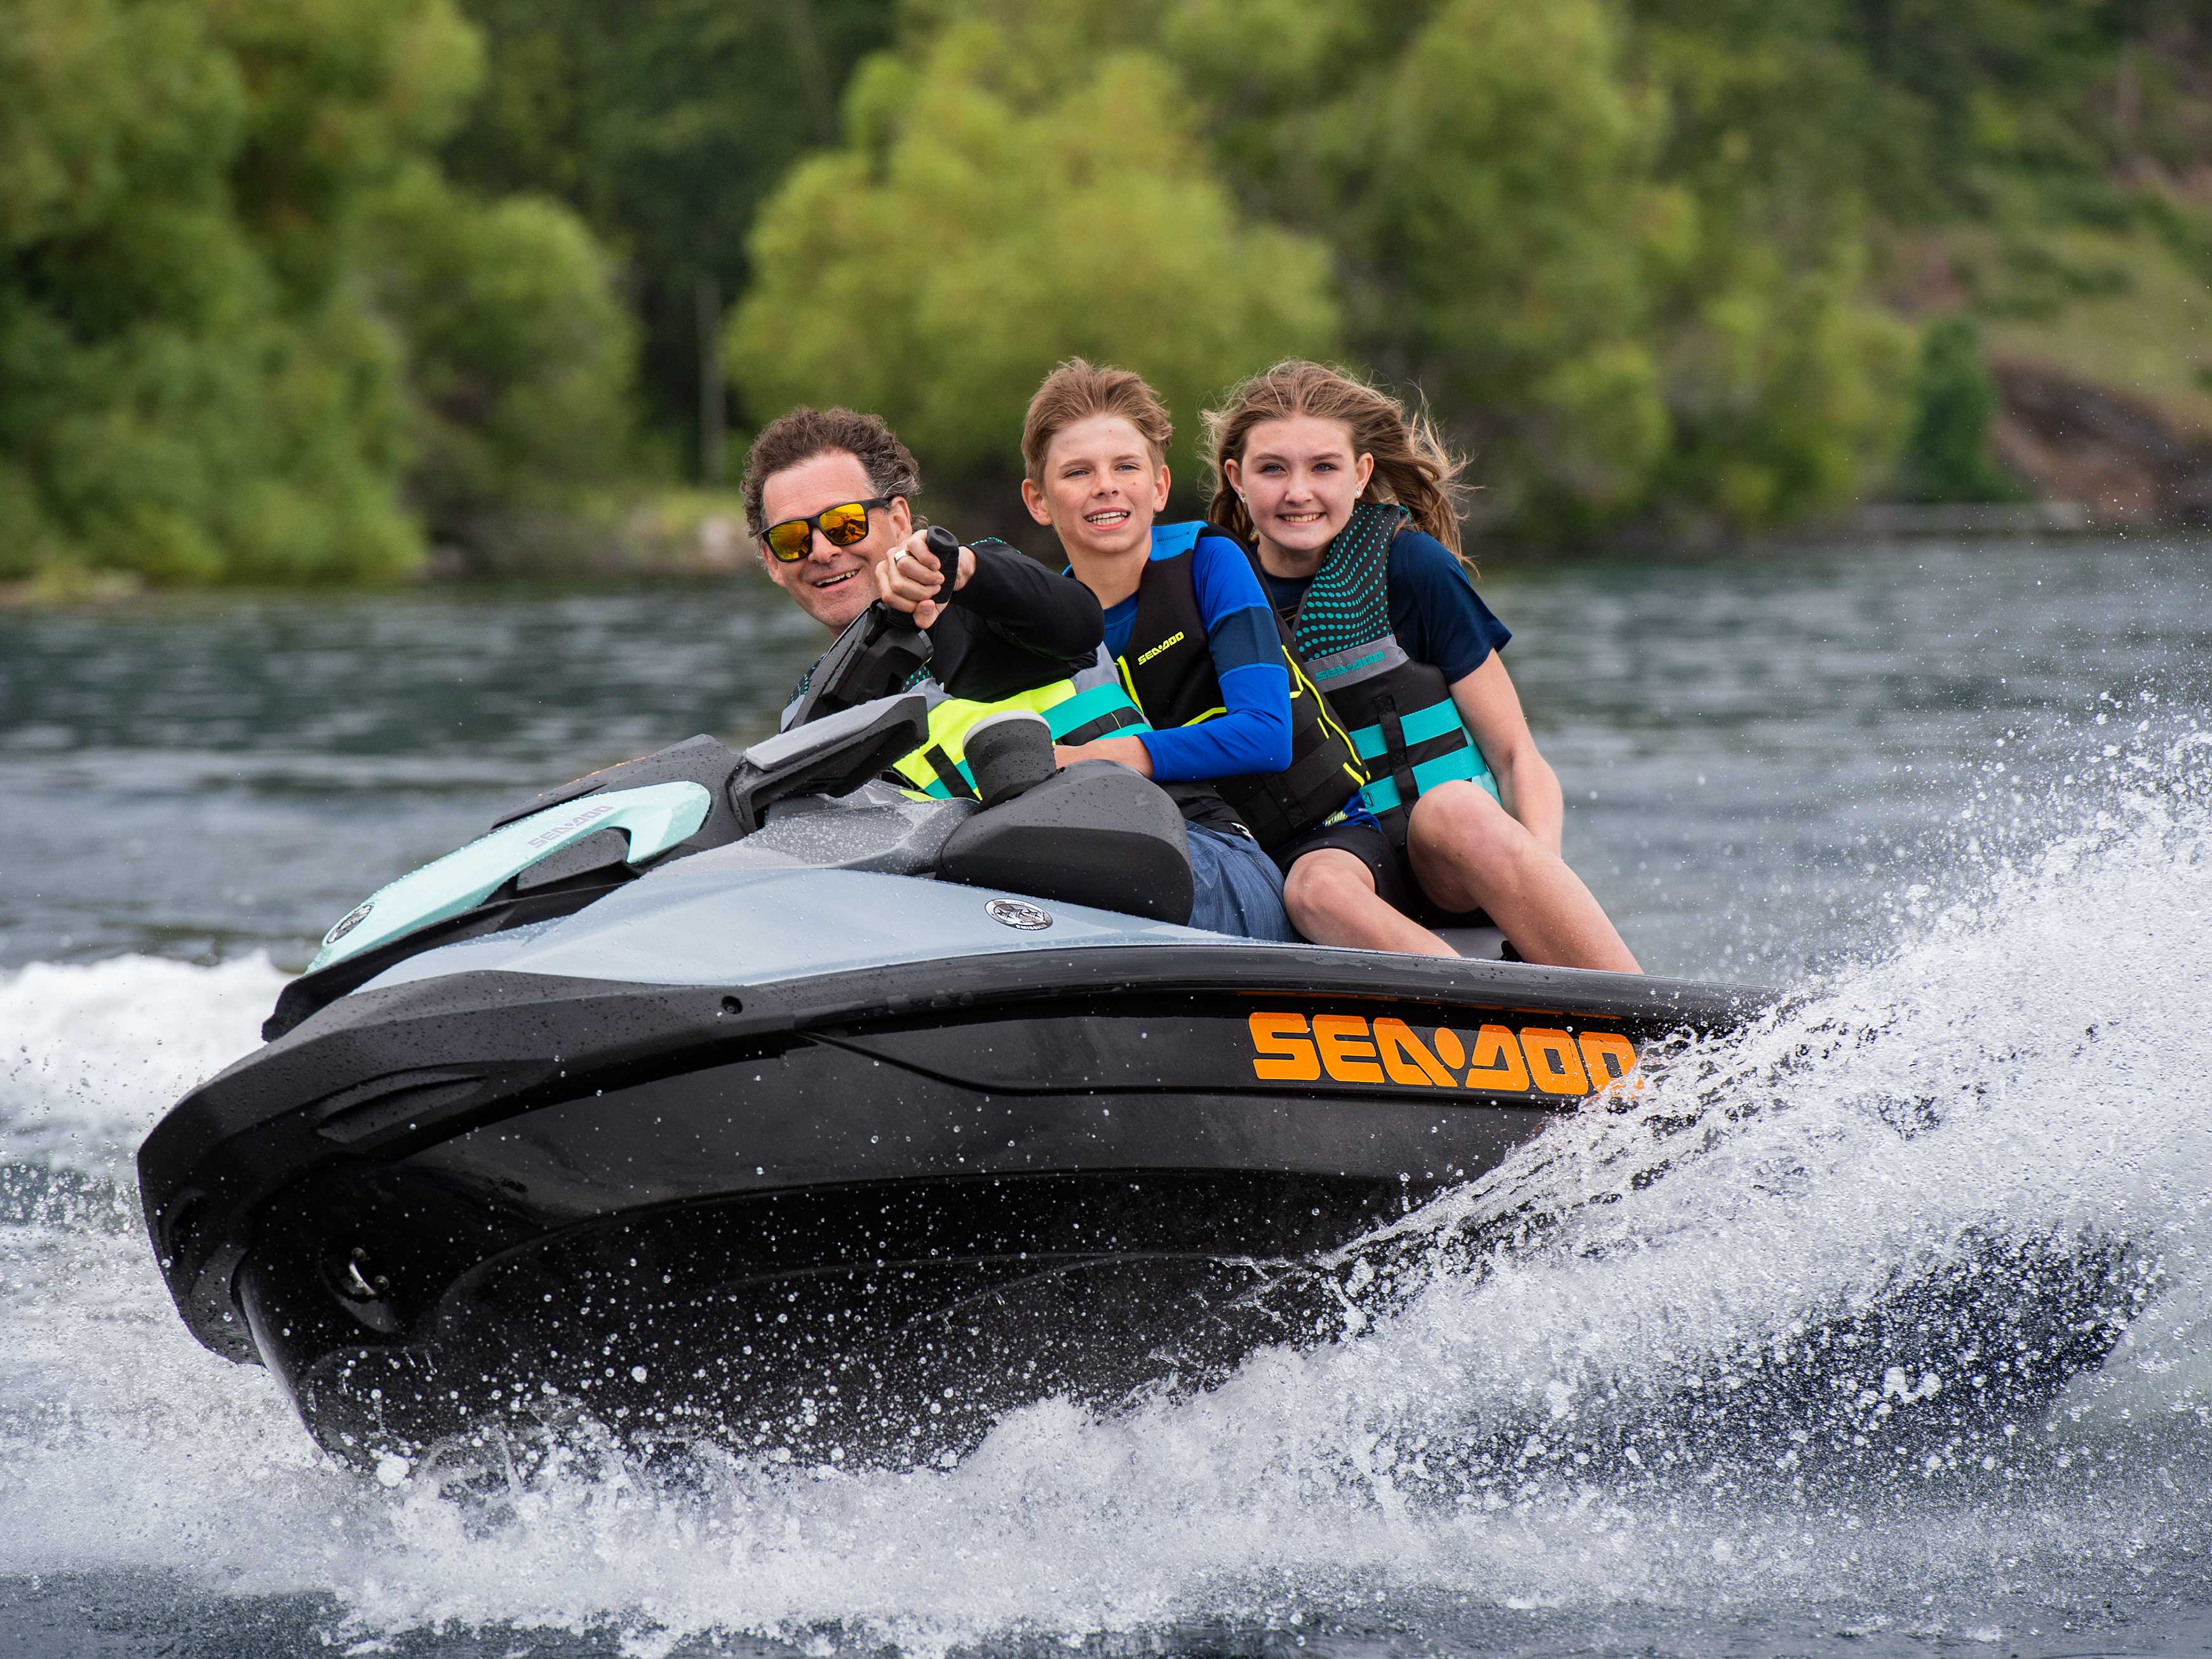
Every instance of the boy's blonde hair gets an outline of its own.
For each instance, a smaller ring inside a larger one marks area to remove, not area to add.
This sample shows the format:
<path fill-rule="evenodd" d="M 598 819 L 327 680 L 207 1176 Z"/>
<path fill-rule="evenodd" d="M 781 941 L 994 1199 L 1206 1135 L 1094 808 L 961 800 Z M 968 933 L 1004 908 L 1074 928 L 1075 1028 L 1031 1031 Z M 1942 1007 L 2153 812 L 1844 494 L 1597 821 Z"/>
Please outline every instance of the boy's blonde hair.
<path fill-rule="evenodd" d="M 1164 464 L 1165 451 L 1172 434 L 1172 422 L 1157 393 L 1142 377 L 1131 370 L 1095 366 L 1079 356 L 1064 361 L 1048 375 L 1029 403 L 1024 423 L 1021 447 L 1027 477 L 1042 489 L 1046 453 L 1054 437 L 1071 425 L 1095 416 L 1115 416 L 1127 420 L 1144 438 L 1156 465 Z"/>

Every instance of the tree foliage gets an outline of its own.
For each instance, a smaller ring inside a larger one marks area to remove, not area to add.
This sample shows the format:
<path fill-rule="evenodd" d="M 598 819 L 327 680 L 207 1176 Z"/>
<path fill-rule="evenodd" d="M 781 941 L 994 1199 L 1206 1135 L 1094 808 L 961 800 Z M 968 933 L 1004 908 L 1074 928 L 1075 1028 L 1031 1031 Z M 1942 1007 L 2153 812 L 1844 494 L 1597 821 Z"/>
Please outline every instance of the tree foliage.
<path fill-rule="evenodd" d="M 1252 222 L 1239 210 L 1194 133 L 1188 92 L 1158 56 L 1131 46 L 1077 60 L 1036 52 L 1038 39 L 1064 36 L 1069 8 L 1045 5 L 1014 19 L 968 18 L 942 30 L 915 56 L 881 55 L 862 68 L 847 99 L 845 143 L 799 165 L 763 211 L 750 245 L 757 281 L 732 322 L 731 364 L 752 412 L 763 418 L 797 401 L 842 402 L 882 411 L 935 467 L 969 474 L 1011 469 L 1025 402 L 1054 362 L 1076 353 L 1139 368 L 1186 413 L 1230 379 L 1284 353 L 1328 349 L 1336 325 L 1324 251 L 1310 239 Z"/>
<path fill-rule="evenodd" d="M 1915 387 L 1915 414 L 1900 471 L 1900 483 L 1913 499 L 1931 502 L 2004 501 L 2017 497 L 2020 488 L 1996 463 L 1990 451 L 1990 429 L 2000 404 L 1997 386 L 1983 358 L 1978 329 L 1969 317 L 1951 317 L 1933 324 L 1924 336 Z"/>
<path fill-rule="evenodd" d="M 455 121 L 478 75 L 476 35 L 446 0 L 19 0 L 0 45 L 0 575 L 69 564 L 118 568 L 165 580 L 353 579 L 392 576 L 420 557 L 421 532 L 403 493 L 411 460 L 441 458 L 459 433 L 429 425 L 411 371 L 439 372 L 473 358 L 495 328 L 522 322 L 500 295 L 482 295 L 483 338 L 446 337 L 418 352 L 402 293 L 378 296 L 362 264 L 369 212 Z M 560 476 L 574 458 L 576 434 L 551 448 L 508 425 L 499 438 L 509 475 Z M 563 313 L 605 297 L 603 277 L 573 257 L 558 268 Z M 520 251 L 494 210 L 480 251 L 505 257 Z M 538 225 L 532 258 L 582 233 Z M 575 333 L 538 328 L 536 350 L 570 349 Z M 589 411 L 603 437 L 621 438 L 604 399 Z"/>
<path fill-rule="evenodd" d="M 1718 125 L 1720 112 L 1821 81 L 1788 58 L 1732 49 L 1711 29 L 1674 33 L 1604 0 L 1525 6 L 1505 1 L 1271 0 L 1257 13 L 1234 0 L 1177 0 L 1165 24 L 1194 82 L 1212 88 L 1218 142 L 1272 215 L 1325 228 L 1354 301 L 1352 345 L 1389 378 L 1419 386 L 1474 455 L 1482 520 L 1524 536 L 1577 536 L 1627 519 L 1752 526 L 1844 500 L 1885 465 L 1899 419 L 1905 337 L 1864 295 L 1863 223 L 1845 189 L 1837 214 L 1805 213 L 1805 167 L 1826 154 L 1795 137 L 1770 149 Z M 1255 62 L 1255 35 L 1285 42 L 1280 52 Z M 1827 101 L 1845 103 L 1856 85 L 1847 74 Z"/>
<path fill-rule="evenodd" d="M 839 100 L 852 66 L 886 40 L 893 0 L 465 0 L 487 40 L 489 64 L 483 95 L 443 152 L 451 174 L 477 191 L 547 195 L 571 205 L 622 260 L 642 337 L 642 380 L 653 422 L 693 454 L 702 347 L 696 303 L 702 285 L 724 306 L 742 292 L 748 278 L 746 239 L 760 204 L 802 155 L 837 140 Z"/>
<path fill-rule="evenodd" d="M 1480 518 L 1496 533 L 1559 539 L 1632 525 L 1694 532 L 1773 525 L 1881 489 L 1957 495 L 2004 486 L 1977 465 L 1979 356 L 1930 316 L 1978 316 L 2006 341 L 2121 305 L 2145 273 L 2211 270 L 2212 16 L 2201 0 L 13 0 L 0 41 L 0 580 L 49 565 L 111 565 L 172 580 L 374 578 L 408 568 L 428 536 L 481 550 L 685 442 L 726 360 L 755 420 L 805 397 L 871 404 L 897 421 L 943 484 L 1006 480 L 1022 400 L 1054 360 L 1079 351 L 1142 368 L 1170 396 L 1188 446 L 1199 406 L 1237 374 L 1282 351 L 1334 352 L 1428 402 L 1474 458 Z M 708 355 L 717 304 L 734 304 L 723 359 Z M 639 369 L 655 444 L 635 441 Z"/>
<path fill-rule="evenodd" d="M 1043 364 L 1075 349 L 1127 358 L 1155 374 L 1184 416 L 1273 341 L 1322 336 L 1330 310 L 1351 357 L 1427 398 L 1475 457 L 1483 520 L 1520 535 L 1577 536 L 1632 518 L 1751 527 L 1843 501 L 1886 470 L 1904 419 L 1910 338 L 1867 295 L 1866 216 L 1846 189 L 1834 211 L 1808 215 L 1801 193 L 1817 148 L 1763 174 L 1740 140 L 1677 116 L 1681 88 L 1747 74 L 1726 50 L 1698 52 L 1607 0 L 1061 0 L 1042 9 L 1004 0 L 913 0 L 902 46 L 870 64 L 849 100 L 845 146 L 793 171 L 756 231 L 759 281 L 740 313 L 732 356 L 757 417 L 801 397 L 842 396 L 903 414 L 939 465 L 975 472 L 1008 454 L 1012 411 Z M 1304 264 L 1257 250 L 1271 225 L 1299 239 Z M 1766 92 L 1822 79 L 1783 53 Z M 1234 220 L 1173 196 L 1172 179 L 1197 180 Z M 1840 108 L 1864 93 L 1867 76 L 1840 74 L 1823 95 Z M 1205 321 L 1198 287 L 1222 307 Z"/>
<path fill-rule="evenodd" d="M 436 537 L 475 547 L 497 538 L 501 519 L 560 508 L 576 482 L 623 477 L 634 464 L 623 441 L 630 414 L 626 399 L 635 346 L 632 320 L 611 292 L 605 254 L 571 212 L 540 198 L 514 196 L 485 204 L 454 189 L 431 167 L 419 163 L 375 198 L 368 210 L 364 280 L 380 310 L 398 320 L 408 359 L 414 465 L 410 494 Z"/>

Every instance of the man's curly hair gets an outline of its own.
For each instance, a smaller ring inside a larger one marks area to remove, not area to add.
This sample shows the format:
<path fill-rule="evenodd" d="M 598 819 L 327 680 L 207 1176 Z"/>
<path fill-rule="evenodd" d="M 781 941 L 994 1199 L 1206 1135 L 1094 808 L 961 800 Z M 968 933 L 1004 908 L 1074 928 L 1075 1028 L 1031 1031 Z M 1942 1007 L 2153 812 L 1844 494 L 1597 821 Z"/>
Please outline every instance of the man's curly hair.
<path fill-rule="evenodd" d="M 756 539 L 766 532 L 762 501 L 764 483 L 769 477 L 826 453 L 848 452 L 859 461 L 870 479 L 873 495 L 884 497 L 903 496 L 911 503 L 921 489 L 917 463 L 902 441 L 879 416 L 839 407 L 822 410 L 801 405 L 776 418 L 760 432 L 748 451 L 742 487 L 743 505 L 749 532 Z"/>

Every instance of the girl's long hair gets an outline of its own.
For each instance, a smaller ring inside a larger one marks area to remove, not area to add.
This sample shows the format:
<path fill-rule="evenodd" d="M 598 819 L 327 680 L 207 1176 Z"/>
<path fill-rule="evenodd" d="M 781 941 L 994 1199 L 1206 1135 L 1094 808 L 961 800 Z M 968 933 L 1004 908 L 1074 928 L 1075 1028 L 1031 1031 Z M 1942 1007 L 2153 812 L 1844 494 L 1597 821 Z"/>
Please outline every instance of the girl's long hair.
<path fill-rule="evenodd" d="M 1407 509 L 1413 525 L 1463 558 L 1460 510 L 1466 489 L 1460 481 L 1465 463 L 1450 454 L 1425 408 L 1409 415 L 1403 403 L 1345 371 L 1310 361 L 1288 359 L 1249 378 L 1232 391 L 1222 406 L 1204 412 L 1208 463 L 1214 483 L 1209 517 L 1250 545 L 1256 532 L 1243 502 L 1228 483 L 1224 462 L 1231 459 L 1243 465 L 1245 447 L 1253 428 L 1264 422 L 1307 416 L 1342 423 L 1350 434 L 1354 455 L 1370 454 L 1376 465 L 1361 500 L 1395 502 Z"/>

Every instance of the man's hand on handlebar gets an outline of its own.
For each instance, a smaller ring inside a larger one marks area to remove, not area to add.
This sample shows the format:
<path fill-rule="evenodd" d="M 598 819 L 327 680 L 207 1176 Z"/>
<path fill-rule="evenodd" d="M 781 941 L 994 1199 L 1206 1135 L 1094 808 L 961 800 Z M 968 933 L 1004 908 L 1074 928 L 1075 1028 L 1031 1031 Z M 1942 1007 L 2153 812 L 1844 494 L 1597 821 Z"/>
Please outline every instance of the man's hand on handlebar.
<path fill-rule="evenodd" d="M 913 615 L 916 626 L 927 629 L 943 613 L 944 603 L 937 596 L 945 587 L 945 578 L 934 556 L 925 547 L 926 531 L 917 531 L 898 547 L 877 568 L 879 598 L 888 607 Z M 958 548 L 957 568 L 945 598 L 966 585 L 976 568 L 974 550 L 963 544 Z"/>

